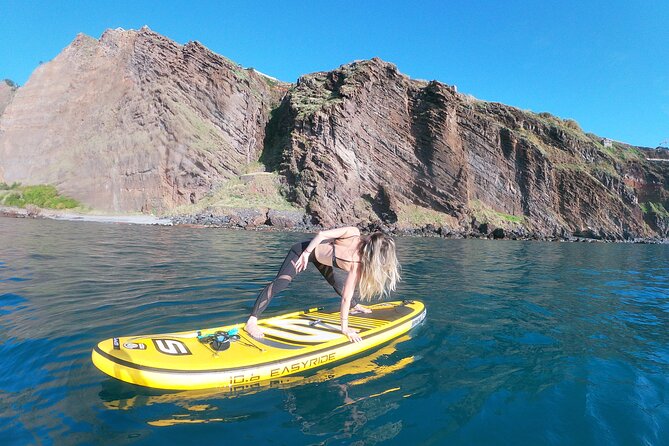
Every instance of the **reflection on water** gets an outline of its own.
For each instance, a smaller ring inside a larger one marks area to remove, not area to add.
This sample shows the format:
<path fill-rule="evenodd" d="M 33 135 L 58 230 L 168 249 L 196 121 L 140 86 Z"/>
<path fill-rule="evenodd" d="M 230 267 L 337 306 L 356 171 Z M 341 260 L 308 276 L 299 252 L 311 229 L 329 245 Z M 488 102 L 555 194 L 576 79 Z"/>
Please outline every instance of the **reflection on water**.
<path fill-rule="evenodd" d="M 170 392 L 150 390 L 108 379 L 90 364 L 90 351 L 97 341 L 117 335 L 186 330 L 194 327 L 225 325 L 244 320 L 262 286 L 272 278 L 288 247 L 305 235 L 0 219 L 0 444 L 59 443 L 153 444 L 203 441 L 308 444 L 661 444 L 669 435 L 669 337 L 666 326 L 669 310 L 669 250 L 666 246 L 578 244 L 425 239 L 398 239 L 404 279 L 396 297 L 421 298 L 428 308 L 428 318 L 419 331 L 349 363 L 286 380 L 278 387 L 230 395 L 222 391 Z M 274 300 L 267 314 L 338 301 L 336 296 L 315 271 L 298 276 L 285 296 Z"/>

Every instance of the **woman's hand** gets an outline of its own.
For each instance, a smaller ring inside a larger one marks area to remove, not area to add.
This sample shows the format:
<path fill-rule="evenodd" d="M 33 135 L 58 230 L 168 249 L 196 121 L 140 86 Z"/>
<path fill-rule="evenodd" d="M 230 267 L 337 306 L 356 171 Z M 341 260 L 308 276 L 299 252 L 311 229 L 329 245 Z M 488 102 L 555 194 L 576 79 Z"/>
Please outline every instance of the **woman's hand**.
<path fill-rule="evenodd" d="M 358 333 L 358 330 L 357 330 L 350 328 L 344 328 L 343 330 L 342 328 L 342 333 L 346 335 L 352 343 L 353 342 L 360 342 L 362 339 Z"/>
<path fill-rule="evenodd" d="M 305 270 L 307 266 L 309 261 L 309 257 L 311 253 L 305 250 L 299 257 L 295 263 L 295 267 L 298 274 L 299 273 Z"/>

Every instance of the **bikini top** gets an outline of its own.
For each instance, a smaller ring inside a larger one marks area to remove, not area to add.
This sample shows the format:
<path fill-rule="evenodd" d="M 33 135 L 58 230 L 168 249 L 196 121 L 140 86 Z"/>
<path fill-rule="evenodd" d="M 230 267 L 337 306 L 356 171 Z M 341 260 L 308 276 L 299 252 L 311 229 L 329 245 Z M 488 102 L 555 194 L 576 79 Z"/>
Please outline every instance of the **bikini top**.
<path fill-rule="evenodd" d="M 336 244 L 335 241 L 338 240 L 348 239 L 354 237 L 360 237 L 356 235 L 352 235 L 354 236 L 342 237 L 338 238 L 331 241 L 332 249 L 332 266 L 340 269 L 344 269 L 339 265 L 337 265 L 337 260 L 350 263 L 360 263 L 360 261 L 346 259 L 337 257 L 336 255 L 335 248 Z"/>

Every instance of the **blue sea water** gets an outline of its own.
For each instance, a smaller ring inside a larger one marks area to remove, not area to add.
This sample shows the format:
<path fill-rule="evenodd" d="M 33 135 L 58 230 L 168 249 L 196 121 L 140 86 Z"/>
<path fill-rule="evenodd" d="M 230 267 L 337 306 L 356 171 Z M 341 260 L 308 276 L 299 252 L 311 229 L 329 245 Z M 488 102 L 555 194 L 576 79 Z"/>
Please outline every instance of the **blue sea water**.
<path fill-rule="evenodd" d="M 346 364 L 326 368 L 276 388 L 233 396 L 216 391 L 170 392 L 146 389 L 115 381 L 98 371 L 90 362 L 90 351 L 97 341 L 114 336 L 201 328 L 244 321 L 260 289 L 272 277 L 291 244 L 308 236 L 298 234 L 121 225 L 0 218 L 0 445 L 51 444 L 152 444 L 494 445 L 669 445 L 669 246 L 397 238 L 404 279 L 395 298 L 423 299 L 428 309 L 427 321 L 410 335 Z M 314 269 L 298 276 L 284 296 L 273 301 L 267 315 L 317 304 L 336 305 L 337 297 Z"/>

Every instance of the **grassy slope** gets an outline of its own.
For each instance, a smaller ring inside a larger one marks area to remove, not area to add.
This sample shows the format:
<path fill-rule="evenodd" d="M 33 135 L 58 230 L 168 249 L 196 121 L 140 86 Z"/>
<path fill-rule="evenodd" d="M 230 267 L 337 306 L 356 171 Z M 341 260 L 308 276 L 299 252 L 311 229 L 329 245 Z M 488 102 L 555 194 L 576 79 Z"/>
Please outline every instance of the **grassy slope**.
<path fill-rule="evenodd" d="M 82 207 L 79 202 L 71 198 L 59 194 L 56 188 L 50 185 L 43 185 L 23 186 L 17 183 L 10 185 L 4 183 L 0 183 L 0 205 L 13 206 L 23 208 L 30 205 L 49 209 L 72 209 Z"/>
<path fill-rule="evenodd" d="M 221 185 L 216 189 L 192 205 L 181 206 L 175 209 L 173 213 L 178 215 L 193 214 L 203 211 L 207 209 L 211 210 L 233 208 L 268 209 L 279 210 L 300 210 L 288 201 L 282 193 L 282 186 L 279 174 L 274 172 L 270 173 L 264 172 L 264 166 L 259 163 L 252 163 L 244 169 L 246 173 L 240 177 L 231 179 Z"/>

